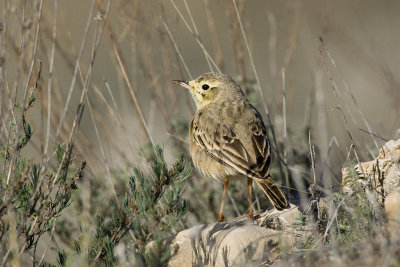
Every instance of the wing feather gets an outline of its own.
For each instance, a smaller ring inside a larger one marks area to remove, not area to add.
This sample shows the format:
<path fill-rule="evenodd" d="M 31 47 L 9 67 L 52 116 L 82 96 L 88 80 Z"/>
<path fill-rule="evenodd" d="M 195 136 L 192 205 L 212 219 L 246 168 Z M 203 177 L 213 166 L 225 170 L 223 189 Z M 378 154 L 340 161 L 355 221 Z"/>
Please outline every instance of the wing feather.
<path fill-rule="evenodd" d="M 247 125 L 237 123 L 230 125 L 226 122 L 217 124 L 211 121 L 209 117 L 202 114 L 201 120 L 195 116 L 192 122 L 192 129 L 193 139 L 199 147 L 205 151 L 211 156 L 221 162 L 237 170 L 238 172 L 256 179 L 266 179 L 268 176 L 271 160 L 270 148 L 266 133 L 265 127 L 258 113 L 253 113 L 254 117 L 249 119 Z"/>

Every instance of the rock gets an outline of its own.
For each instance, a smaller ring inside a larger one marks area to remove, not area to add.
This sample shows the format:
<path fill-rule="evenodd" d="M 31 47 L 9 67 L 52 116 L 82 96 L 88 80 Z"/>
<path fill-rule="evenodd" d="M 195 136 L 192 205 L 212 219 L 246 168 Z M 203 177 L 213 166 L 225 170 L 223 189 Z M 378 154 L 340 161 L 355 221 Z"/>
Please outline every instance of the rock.
<path fill-rule="evenodd" d="M 342 179 L 343 191 L 346 192 L 353 190 L 365 189 L 367 194 L 375 196 L 379 204 L 382 205 L 384 201 L 384 198 L 400 186 L 400 139 L 396 141 L 393 140 L 389 141 L 380 149 L 379 154 L 376 159 L 368 162 L 362 162 L 355 166 L 354 170 L 347 168 L 343 168 L 342 173 Z"/>
<path fill-rule="evenodd" d="M 300 236 L 293 224 L 299 216 L 300 212 L 295 205 L 289 209 L 284 211 L 273 210 L 265 212 L 255 217 L 255 222 L 250 222 L 244 216 L 233 221 L 208 224 L 196 226 L 178 233 L 172 242 L 171 249 L 174 255 L 169 262 L 169 266 L 173 267 L 192 266 L 242 266 L 246 263 L 253 261 L 274 261 L 280 254 L 283 247 L 286 251 L 291 249 Z"/>
<path fill-rule="evenodd" d="M 400 189 L 397 189 L 397 190 L 388 195 L 385 200 L 385 212 L 388 220 L 396 220 L 400 222 Z"/>
<path fill-rule="evenodd" d="M 219 223 L 218 222 L 204 225 L 199 225 L 180 232 L 172 239 L 170 248 L 173 255 L 167 264 L 172 267 L 195 266 L 243 266 L 253 262 L 263 263 L 268 262 L 273 262 L 282 255 L 282 251 L 289 253 L 293 252 L 299 242 L 310 237 L 315 232 L 313 227 L 317 227 L 315 223 L 309 223 L 305 225 L 297 224 L 297 220 L 303 215 L 296 206 L 292 205 L 290 209 L 283 211 L 272 210 L 255 215 L 255 221 L 249 221 L 244 217 L 237 218 L 231 221 Z M 343 191 L 348 192 L 352 191 L 358 194 L 367 194 L 368 200 L 381 211 L 381 206 L 385 205 L 385 212 L 388 219 L 389 229 L 396 232 L 400 229 L 400 140 L 387 142 L 380 151 L 378 156 L 374 161 L 358 163 L 354 170 L 343 168 Z M 327 209 L 322 204 L 326 203 L 322 197 L 318 204 L 319 210 Z M 325 218 L 319 218 L 320 222 Z"/>
<path fill-rule="evenodd" d="M 400 189 L 398 189 L 393 192 L 392 192 L 386 197 L 385 202 L 385 211 L 386 217 L 388 220 L 388 228 L 390 233 L 399 235 L 400 231 Z"/>

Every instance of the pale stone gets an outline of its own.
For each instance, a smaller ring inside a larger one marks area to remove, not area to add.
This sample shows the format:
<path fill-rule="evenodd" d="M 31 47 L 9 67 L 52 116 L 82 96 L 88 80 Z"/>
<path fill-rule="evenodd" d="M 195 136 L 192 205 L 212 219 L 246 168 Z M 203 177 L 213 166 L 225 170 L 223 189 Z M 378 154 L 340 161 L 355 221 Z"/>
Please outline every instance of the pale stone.
<path fill-rule="evenodd" d="M 242 266 L 250 261 L 273 261 L 279 256 L 282 248 L 292 248 L 294 243 L 298 240 L 299 234 L 293 224 L 300 214 L 297 207 L 293 206 L 289 209 L 284 211 L 278 211 L 274 210 L 265 212 L 256 217 L 255 221 L 251 222 L 244 218 L 239 218 L 234 221 L 199 225 L 181 232 L 172 240 L 171 251 L 176 254 L 169 260 L 169 266 L 173 267 L 192 266 Z M 265 228 L 266 224 L 271 228 Z"/>
<path fill-rule="evenodd" d="M 360 188 L 365 188 L 368 194 L 375 194 L 379 204 L 383 204 L 383 199 L 400 186 L 400 139 L 396 141 L 392 140 L 387 142 L 379 151 L 377 158 L 371 161 L 361 163 L 356 165 L 355 169 L 358 179 L 349 179 L 351 170 L 348 168 L 342 168 L 343 192 L 348 192 L 351 190 L 356 190 Z"/>
<path fill-rule="evenodd" d="M 391 221 L 396 221 L 398 222 L 400 228 L 400 189 L 397 189 L 397 190 L 388 195 L 385 200 L 385 212 L 388 220 Z"/>

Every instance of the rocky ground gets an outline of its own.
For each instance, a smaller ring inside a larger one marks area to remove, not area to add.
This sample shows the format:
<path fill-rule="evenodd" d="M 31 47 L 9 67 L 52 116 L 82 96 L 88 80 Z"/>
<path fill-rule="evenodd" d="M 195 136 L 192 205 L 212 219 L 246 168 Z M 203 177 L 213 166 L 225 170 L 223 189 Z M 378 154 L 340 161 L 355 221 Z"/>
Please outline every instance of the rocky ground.
<path fill-rule="evenodd" d="M 229 221 L 196 226 L 178 233 L 171 242 L 171 249 L 173 256 L 169 262 L 169 266 L 208 266 L 281 265 L 318 265 L 322 264 L 331 265 L 341 264 L 348 265 L 352 262 L 385 265 L 399 264 L 400 246 L 399 240 L 400 218 L 400 140 L 392 141 L 386 143 L 381 149 L 377 158 L 373 161 L 356 164 L 354 169 L 345 167 L 342 171 L 343 177 L 341 197 L 340 201 L 333 202 L 332 197 L 315 199 L 303 207 L 293 205 L 290 209 L 282 211 L 272 210 L 257 214 L 254 221 L 250 221 L 245 217 L 239 217 Z M 370 220 L 376 220 L 376 226 L 373 234 L 363 233 L 361 229 L 365 229 L 365 224 L 375 224 Z M 350 206 L 346 201 L 355 200 L 365 200 L 362 205 Z M 360 219 L 370 207 L 371 211 L 367 221 L 356 220 L 359 215 Z M 343 241 L 337 238 L 342 230 L 346 233 L 347 239 Z M 354 224 L 346 223 L 348 216 Z M 335 228 L 338 234 L 331 234 Z"/>

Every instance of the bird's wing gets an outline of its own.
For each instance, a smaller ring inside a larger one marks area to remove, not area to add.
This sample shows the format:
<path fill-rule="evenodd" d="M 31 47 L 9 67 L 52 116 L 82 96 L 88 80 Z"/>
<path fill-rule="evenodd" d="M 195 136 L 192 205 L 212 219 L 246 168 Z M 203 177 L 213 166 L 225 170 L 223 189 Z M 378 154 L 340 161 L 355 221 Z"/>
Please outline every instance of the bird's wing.
<path fill-rule="evenodd" d="M 220 162 L 225 164 L 233 168 L 244 175 L 249 176 L 255 179 L 264 179 L 268 177 L 271 160 L 270 146 L 267 139 L 265 127 L 258 112 L 254 109 L 250 114 L 246 114 L 246 116 L 251 116 L 246 119 L 246 123 L 233 123 L 229 125 L 228 120 L 222 120 L 218 117 L 218 122 L 210 116 L 203 115 L 194 117 L 191 127 L 194 141 L 198 146 Z"/>

